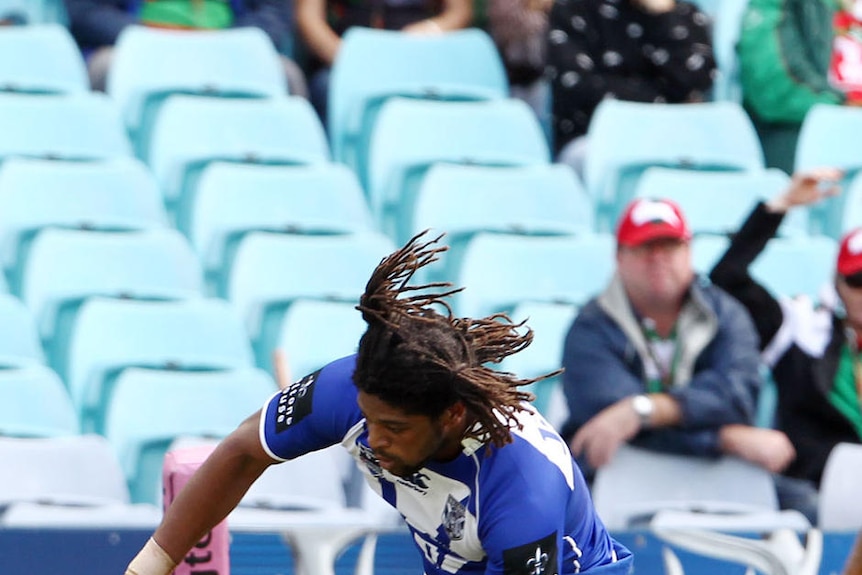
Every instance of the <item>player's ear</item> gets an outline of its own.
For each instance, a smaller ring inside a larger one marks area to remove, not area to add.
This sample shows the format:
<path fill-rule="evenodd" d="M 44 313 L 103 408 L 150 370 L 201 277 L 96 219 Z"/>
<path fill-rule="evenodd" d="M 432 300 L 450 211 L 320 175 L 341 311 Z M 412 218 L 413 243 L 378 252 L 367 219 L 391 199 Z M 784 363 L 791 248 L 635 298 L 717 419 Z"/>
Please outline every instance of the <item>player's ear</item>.
<path fill-rule="evenodd" d="M 460 429 L 463 425 L 466 419 L 467 411 L 465 406 L 462 402 L 458 401 L 445 410 L 441 417 L 441 422 L 445 427 L 450 428 Z"/>

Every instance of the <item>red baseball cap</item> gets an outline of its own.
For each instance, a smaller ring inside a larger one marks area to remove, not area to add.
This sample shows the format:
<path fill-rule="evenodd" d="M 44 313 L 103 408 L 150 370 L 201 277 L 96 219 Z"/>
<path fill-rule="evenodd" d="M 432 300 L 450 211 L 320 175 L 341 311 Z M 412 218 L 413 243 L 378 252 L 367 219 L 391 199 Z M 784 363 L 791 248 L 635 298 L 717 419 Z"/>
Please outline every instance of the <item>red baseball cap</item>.
<path fill-rule="evenodd" d="M 690 240 L 692 236 L 691 232 L 679 206 L 673 201 L 662 199 L 648 199 L 642 198 L 634 200 L 628 204 L 618 223 L 617 230 L 617 240 L 619 245 L 630 247 L 635 247 L 656 239 L 669 239 Z"/>
<path fill-rule="evenodd" d="M 837 261 L 837 273 L 843 276 L 849 276 L 862 272 L 862 228 L 857 228 L 845 234 L 841 241 Z"/>

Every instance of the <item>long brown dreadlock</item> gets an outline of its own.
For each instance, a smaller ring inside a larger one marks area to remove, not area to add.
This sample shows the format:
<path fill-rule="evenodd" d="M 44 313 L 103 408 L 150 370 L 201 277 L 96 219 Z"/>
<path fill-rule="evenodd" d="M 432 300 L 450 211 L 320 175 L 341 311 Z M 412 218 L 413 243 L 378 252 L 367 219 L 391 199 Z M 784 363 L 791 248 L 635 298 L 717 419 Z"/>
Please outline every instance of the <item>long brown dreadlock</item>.
<path fill-rule="evenodd" d="M 446 298 L 462 290 L 447 282 L 438 282 L 415 286 L 407 285 L 419 269 L 435 261 L 449 247 L 436 244 L 442 236 L 420 242 L 426 231 L 414 237 L 403 247 L 384 259 L 374 271 L 357 306 L 368 326 L 360 341 L 356 367 L 353 378 L 357 388 L 411 414 L 420 414 L 435 418 L 460 400 L 479 424 L 471 427 L 466 436 L 488 440 L 499 448 L 511 441 L 511 429 L 521 427 L 516 418 L 517 412 L 525 410 L 522 401 L 532 401 L 533 395 L 517 388 L 557 375 L 559 371 L 531 379 L 522 379 L 511 373 L 499 371 L 486 367 L 486 363 L 498 363 L 508 356 L 523 350 L 532 342 L 533 332 L 527 327 L 525 333 L 518 332 L 525 322 L 515 324 L 503 313 L 480 319 L 455 317 Z"/>

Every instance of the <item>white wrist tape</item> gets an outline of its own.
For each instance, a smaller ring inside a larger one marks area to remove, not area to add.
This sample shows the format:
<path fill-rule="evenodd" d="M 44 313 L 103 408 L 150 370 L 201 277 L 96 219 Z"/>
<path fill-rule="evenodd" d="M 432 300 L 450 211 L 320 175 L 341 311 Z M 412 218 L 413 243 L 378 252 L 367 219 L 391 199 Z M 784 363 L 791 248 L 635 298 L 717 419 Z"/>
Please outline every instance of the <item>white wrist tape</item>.
<path fill-rule="evenodd" d="M 151 537 L 140 551 L 131 562 L 126 570 L 125 575 L 169 575 L 177 565 L 171 558 L 158 544 L 155 540 Z"/>

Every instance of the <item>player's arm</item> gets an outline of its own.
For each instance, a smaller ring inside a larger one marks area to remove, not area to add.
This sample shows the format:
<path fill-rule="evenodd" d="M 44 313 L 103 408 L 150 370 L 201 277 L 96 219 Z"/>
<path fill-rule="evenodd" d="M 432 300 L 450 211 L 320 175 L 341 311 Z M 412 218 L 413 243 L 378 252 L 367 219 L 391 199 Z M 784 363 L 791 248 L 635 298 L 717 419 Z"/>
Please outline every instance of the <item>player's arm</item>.
<path fill-rule="evenodd" d="M 152 539 L 130 564 L 126 575 L 168 575 L 202 537 L 225 518 L 236 506 L 253 483 L 274 460 L 264 450 L 259 439 L 258 428 L 261 413 L 256 413 L 247 419 L 217 447 L 192 477 L 167 510 Z"/>

